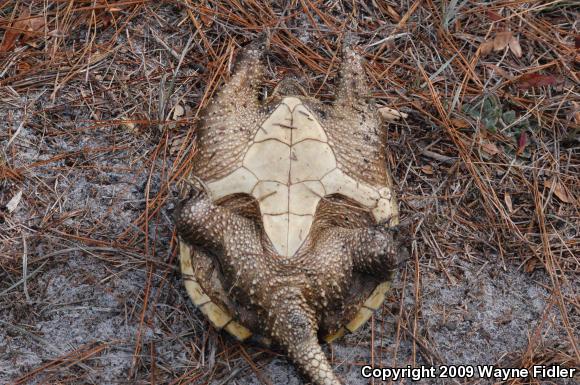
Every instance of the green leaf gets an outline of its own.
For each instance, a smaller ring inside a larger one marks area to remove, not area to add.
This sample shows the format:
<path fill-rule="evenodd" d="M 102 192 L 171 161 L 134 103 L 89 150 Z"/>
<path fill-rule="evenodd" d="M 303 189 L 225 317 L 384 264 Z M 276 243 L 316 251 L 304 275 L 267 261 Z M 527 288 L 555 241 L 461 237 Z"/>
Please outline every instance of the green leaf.
<path fill-rule="evenodd" d="M 516 115 L 515 111 L 511 110 L 510 110 L 503 113 L 502 118 L 503 122 L 507 125 L 509 125 L 513 124 L 516 120 Z"/>
<path fill-rule="evenodd" d="M 497 130 L 496 128 L 497 120 L 495 117 L 491 116 L 485 116 L 487 117 L 483 117 L 482 120 L 481 120 L 485 128 L 490 131 L 495 133 Z"/>

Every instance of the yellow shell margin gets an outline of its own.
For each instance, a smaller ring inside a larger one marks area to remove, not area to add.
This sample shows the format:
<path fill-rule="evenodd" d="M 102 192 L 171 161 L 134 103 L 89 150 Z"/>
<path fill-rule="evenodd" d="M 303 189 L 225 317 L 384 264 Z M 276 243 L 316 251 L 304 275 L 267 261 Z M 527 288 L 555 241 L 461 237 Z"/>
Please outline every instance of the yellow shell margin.
<path fill-rule="evenodd" d="M 211 299 L 203 290 L 195 278 L 191 261 L 192 255 L 190 247 L 183 240 L 179 239 L 180 251 L 180 264 L 186 290 L 194 303 L 209 320 L 212 325 L 218 330 L 225 329 L 227 332 L 240 341 L 244 341 L 252 336 L 252 332 L 247 328 L 235 320 L 230 313 L 211 301 Z M 328 343 L 332 342 L 348 333 L 353 333 L 368 321 L 376 310 L 381 306 L 385 298 L 391 287 L 391 281 L 389 280 L 378 284 L 371 294 L 363 304 L 354 317 L 345 325 L 341 327 L 334 333 L 324 336 L 323 340 Z M 394 196 L 391 200 L 392 217 L 389 222 L 388 226 L 392 227 L 399 224 L 398 208 L 397 200 Z M 261 338 L 262 344 L 269 345 L 271 341 L 267 338 Z M 387 172 L 387 185 L 392 186 L 391 176 Z"/>
<path fill-rule="evenodd" d="M 214 327 L 218 330 L 224 329 L 229 333 L 240 341 L 244 341 L 252 335 L 251 331 L 233 319 L 233 317 L 228 311 L 223 309 L 212 301 L 210 297 L 205 293 L 195 278 L 191 260 L 191 249 L 185 242 L 179 239 L 180 251 L 180 261 L 182 274 L 184 277 L 184 284 L 187 292 L 194 303 L 207 318 Z"/>

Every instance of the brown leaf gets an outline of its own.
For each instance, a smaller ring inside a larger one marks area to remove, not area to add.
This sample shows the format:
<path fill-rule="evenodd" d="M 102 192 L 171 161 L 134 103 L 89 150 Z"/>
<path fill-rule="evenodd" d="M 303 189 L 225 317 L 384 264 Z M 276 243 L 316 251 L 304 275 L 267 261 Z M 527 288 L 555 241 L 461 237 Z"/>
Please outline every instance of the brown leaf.
<path fill-rule="evenodd" d="M 553 85 L 557 82 L 556 76 L 552 75 L 544 75 L 537 73 L 528 73 L 519 77 L 516 82 L 519 89 L 528 89 L 533 87 L 537 87 Z"/>
<path fill-rule="evenodd" d="M 526 273 L 531 273 L 537 269 L 542 267 L 542 264 L 540 260 L 534 257 L 533 257 L 526 261 L 524 265 L 524 269 Z"/>
<path fill-rule="evenodd" d="M 434 172 L 433 167 L 432 165 L 426 164 L 428 165 L 423 165 L 421 168 L 422 172 L 428 175 L 433 175 Z"/>
<path fill-rule="evenodd" d="M 29 63 L 23 60 L 18 63 L 16 69 L 17 67 L 17 71 L 19 74 L 28 72 L 33 67 Z"/>
<path fill-rule="evenodd" d="M 485 67 L 493 71 L 502 77 L 506 79 L 511 80 L 513 79 L 513 76 L 506 71 L 500 67 L 494 64 L 488 63 L 484 63 Z"/>
<path fill-rule="evenodd" d="M 500 51 L 506 48 L 513 37 L 513 33 L 510 31 L 506 31 L 502 32 L 498 32 L 493 40 L 494 47 L 493 45 L 494 52 L 495 51 Z"/>
<path fill-rule="evenodd" d="M 388 107 L 382 107 L 378 109 L 378 110 L 380 114 L 383 119 L 384 120 L 388 122 L 395 122 L 399 120 L 400 120 L 400 118 L 406 119 L 408 116 L 408 114 L 392 109 Z"/>
<path fill-rule="evenodd" d="M 1 44 L 0 45 L 0 53 L 3 52 L 7 52 L 11 50 L 15 45 L 16 40 L 20 34 L 20 33 L 11 29 L 6 29 L 5 34 Z"/>
<path fill-rule="evenodd" d="M 521 47 L 519 43 L 519 39 L 515 37 L 512 37 L 509 42 L 508 44 L 509 44 L 510 51 L 518 58 L 522 57 L 522 51 Z"/>
<path fill-rule="evenodd" d="M 553 189 L 554 194 L 564 203 L 574 203 L 576 202 L 575 198 L 571 195 L 562 183 L 554 177 L 544 181 L 544 185 L 548 188 Z"/>
<path fill-rule="evenodd" d="M 490 155 L 494 155 L 500 152 L 499 148 L 495 145 L 495 143 L 485 140 L 481 142 L 481 148 L 487 153 Z"/>
<path fill-rule="evenodd" d="M 183 106 L 179 104 L 176 104 L 173 111 L 173 120 L 178 120 L 185 114 L 185 110 Z"/>
<path fill-rule="evenodd" d="M 466 128 L 470 127 L 470 124 L 466 120 L 457 118 L 454 118 L 450 120 L 450 121 L 453 126 L 457 128 Z"/>
<path fill-rule="evenodd" d="M 36 33 L 43 29 L 45 25 L 45 18 L 42 16 L 34 16 L 36 17 L 31 17 L 26 20 L 25 21 L 25 25 L 24 25 L 26 32 L 22 33 L 27 37 L 33 37 L 37 34 Z"/>
<path fill-rule="evenodd" d="M 134 122 L 130 121 L 122 121 L 120 124 L 120 126 L 130 132 L 135 134 L 138 133 L 138 129 L 136 124 Z"/>
<path fill-rule="evenodd" d="M 389 15 L 393 20 L 394 21 L 398 23 L 401 19 L 401 17 L 397 11 L 392 7 L 389 5 L 387 5 L 387 11 Z"/>
<path fill-rule="evenodd" d="M 575 38 L 575 48 L 576 50 L 580 50 L 580 35 L 576 35 Z"/>
<path fill-rule="evenodd" d="M 48 33 L 49 36 L 60 38 L 63 38 L 67 35 L 63 31 L 59 29 L 56 29 L 49 32 Z"/>
<path fill-rule="evenodd" d="M 203 25 L 207 27 L 210 27 L 213 23 L 213 19 L 210 17 L 204 14 L 200 14 L 200 18 Z"/>
<path fill-rule="evenodd" d="M 572 101 L 573 109 L 573 116 L 576 123 L 580 123 L 580 104 L 574 101 Z"/>
<path fill-rule="evenodd" d="M 511 196 L 510 194 L 506 192 L 504 196 L 504 200 L 506 204 L 506 208 L 507 207 L 509 212 L 512 213 L 513 213 L 513 206 Z"/>
<path fill-rule="evenodd" d="M 187 135 L 183 134 L 185 135 L 177 135 L 172 138 L 170 145 L 170 153 L 173 155 L 177 154 L 179 151 L 183 150 L 185 140 L 187 136 Z"/>
<path fill-rule="evenodd" d="M 23 26 L 23 22 L 21 18 L 29 18 L 29 10 L 24 7 L 20 13 L 20 18 L 15 20 L 6 30 L 2 42 L 0 45 L 0 52 L 7 52 L 13 49 L 16 45 L 16 41 L 21 34 L 21 30 Z M 17 12 L 17 10 L 14 11 Z"/>
<path fill-rule="evenodd" d="M 489 54 L 493 51 L 494 45 L 494 44 L 493 40 L 485 40 L 480 46 L 480 51 L 482 56 L 485 56 Z"/>
<path fill-rule="evenodd" d="M 20 13 L 19 18 L 15 20 L 11 26 L 9 26 L 5 33 L 2 43 L 0 46 L 0 52 L 7 52 L 11 50 L 16 46 L 16 42 L 19 37 L 21 37 L 21 42 L 23 43 L 35 36 L 37 32 L 44 28 L 45 24 L 45 20 L 43 16 L 30 17 L 30 14 L 27 8 L 23 8 Z"/>
<path fill-rule="evenodd" d="M 518 142 L 517 155 L 521 155 L 525 149 L 527 145 L 528 141 L 527 139 L 527 135 L 526 131 L 521 131 L 520 136 L 519 134 Z"/>
<path fill-rule="evenodd" d="M 493 21 L 498 21 L 502 20 L 502 18 L 499 14 L 492 10 L 487 10 L 486 13 L 488 18 Z"/>

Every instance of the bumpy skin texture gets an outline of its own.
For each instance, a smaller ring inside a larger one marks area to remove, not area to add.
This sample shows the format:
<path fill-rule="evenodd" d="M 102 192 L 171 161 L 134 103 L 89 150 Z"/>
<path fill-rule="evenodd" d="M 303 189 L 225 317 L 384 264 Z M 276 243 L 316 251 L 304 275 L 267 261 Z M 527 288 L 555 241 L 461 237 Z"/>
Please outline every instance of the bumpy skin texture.
<path fill-rule="evenodd" d="M 258 88 L 263 76 L 264 68 L 260 61 L 263 49 L 258 43 L 245 49 L 239 57 L 235 72 L 231 79 L 221 88 L 218 94 L 203 113 L 198 132 L 198 148 L 201 149 L 194 165 L 193 173 L 205 180 L 215 179 L 226 175 L 238 166 L 241 158 L 247 149 L 254 134 L 254 130 L 265 117 L 265 112 L 261 107 L 257 97 Z"/>
<path fill-rule="evenodd" d="M 406 250 L 400 245 L 402 236 L 397 230 L 388 228 L 383 224 L 361 227 L 335 225 L 337 218 L 315 222 L 309 236 L 296 255 L 285 257 L 275 253 L 257 215 L 244 215 L 228 206 L 213 202 L 202 187 L 190 187 L 189 194 L 177 210 L 176 221 L 179 234 L 183 240 L 216 259 L 224 279 L 224 288 L 236 303 L 256 313 L 261 332 L 277 343 L 311 382 L 317 385 L 337 385 L 341 383 L 332 371 L 318 341 L 317 332 L 326 315 L 342 306 L 355 274 L 362 273 L 385 279 L 407 256 Z M 268 106 L 258 102 L 258 90 L 264 70 L 261 61 L 262 50 L 256 43 L 243 51 L 232 76 L 205 111 L 200 128 L 198 148 L 193 173 L 203 181 L 219 178 L 231 172 L 238 166 L 259 124 L 268 114 Z M 350 50 L 345 50 L 336 103 L 333 107 L 316 104 L 309 106 L 319 116 L 335 146 L 337 161 L 352 175 L 369 184 L 383 186 L 389 184 L 383 149 L 384 137 L 377 114 L 367 100 L 367 85 L 360 58 Z"/>
<path fill-rule="evenodd" d="M 318 324 L 327 307 L 332 303 L 340 302 L 349 284 L 353 270 L 374 274 L 385 274 L 384 266 L 395 267 L 407 256 L 396 240 L 397 231 L 378 227 L 359 229 L 330 228 L 320 231 L 312 241 L 310 252 L 291 260 L 285 260 L 270 253 L 264 244 L 265 240 L 255 221 L 233 213 L 228 209 L 215 205 L 204 192 L 193 189 L 191 198 L 180 208 L 177 220 L 179 233 L 186 242 L 201 246 L 214 253 L 218 258 L 226 278 L 235 297 L 242 301 L 247 301 L 258 309 L 263 328 L 286 352 L 306 376 L 318 385 L 336 385 L 340 383 L 332 371 L 317 340 Z"/>
<path fill-rule="evenodd" d="M 338 87 L 336 100 L 333 107 L 329 109 L 328 117 L 323 120 L 329 136 L 333 140 L 336 149 L 335 153 L 341 166 L 350 174 L 365 182 L 382 185 L 387 184 L 388 173 L 386 167 L 384 147 L 386 132 L 382 127 L 380 118 L 369 95 L 370 91 L 367 85 L 366 77 L 361 58 L 350 49 L 346 49 L 343 55 L 343 59 L 339 75 L 341 80 Z"/>

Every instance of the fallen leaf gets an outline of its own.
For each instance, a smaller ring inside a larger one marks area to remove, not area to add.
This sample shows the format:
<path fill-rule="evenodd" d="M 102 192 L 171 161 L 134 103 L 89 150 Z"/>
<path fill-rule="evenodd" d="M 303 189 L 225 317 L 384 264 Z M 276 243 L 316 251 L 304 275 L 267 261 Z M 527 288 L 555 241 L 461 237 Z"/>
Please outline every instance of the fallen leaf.
<path fill-rule="evenodd" d="M 19 37 L 21 37 L 21 42 L 25 42 L 36 35 L 37 32 L 44 28 L 45 24 L 45 18 L 42 16 L 31 17 L 27 8 L 23 8 L 18 18 L 14 21 L 12 25 L 7 28 L 2 43 L 0 46 L 0 52 L 7 52 L 11 50 L 16 46 L 16 42 Z"/>
<path fill-rule="evenodd" d="M 519 39 L 515 37 L 512 37 L 509 41 L 508 46 L 509 44 L 510 51 L 518 58 L 522 57 L 523 52 L 519 43 Z"/>
<path fill-rule="evenodd" d="M 389 5 L 387 5 L 387 11 L 388 13 L 395 22 L 400 22 L 401 18 L 401 17 L 399 14 L 394 8 Z"/>
<path fill-rule="evenodd" d="M 17 71 L 19 74 L 28 72 L 32 67 L 30 64 L 25 61 L 22 61 L 17 64 Z"/>
<path fill-rule="evenodd" d="M 408 114 L 392 109 L 388 107 L 382 107 L 378 109 L 381 116 L 385 121 L 390 122 L 395 122 L 402 118 L 406 119 L 408 116 Z"/>
<path fill-rule="evenodd" d="M 485 64 L 485 67 L 501 76 L 501 77 L 506 79 L 511 80 L 513 79 L 513 76 L 506 71 L 500 67 L 494 64 L 488 63 Z"/>
<path fill-rule="evenodd" d="M 480 52 L 482 56 L 485 56 L 489 54 L 493 51 L 494 45 L 494 44 L 493 40 L 485 40 L 480 46 Z"/>
<path fill-rule="evenodd" d="M 505 49 L 508 45 L 510 41 L 513 37 L 513 33 L 510 31 L 506 31 L 502 32 L 498 32 L 493 40 L 493 47 L 494 51 L 500 51 Z"/>
<path fill-rule="evenodd" d="M 502 18 L 499 14 L 492 10 L 487 10 L 486 13 L 489 19 L 493 21 L 498 21 L 502 20 Z"/>
<path fill-rule="evenodd" d="M 183 150 L 184 148 L 184 143 L 187 136 L 186 134 L 182 135 L 177 135 L 173 137 L 170 143 L 170 153 L 173 155 L 177 154 L 178 152 Z"/>
<path fill-rule="evenodd" d="M 518 78 L 516 82 L 519 89 L 528 89 L 533 87 L 537 87 L 553 85 L 557 82 L 556 76 L 552 75 L 544 75 L 537 73 L 528 73 L 522 75 Z"/>
<path fill-rule="evenodd" d="M 66 37 L 66 36 L 65 32 L 59 29 L 56 29 L 49 32 L 48 33 L 49 36 L 53 37 L 62 38 Z"/>
<path fill-rule="evenodd" d="M 179 104 L 176 104 L 174 108 L 173 115 L 173 120 L 177 120 L 185 114 L 185 110 L 184 107 Z"/>
<path fill-rule="evenodd" d="M 481 142 L 481 148 L 487 153 L 490 155 L 494 155 L 500 152 L 499 148 L 495 145 L 495 143 L 485 140 Z"/>
<path fill-rule="evenodd" d="M 191 118 L 193 116 L 193 112 L 192 108 L 188 105 L 186 103 L 185 108 L 185 117 L 187 118 Z"/>
<path fill-rule="evenodd" d="M 554 194 L 564 203 L 575 203 L 575 199 L 562 184 L 562 183 L 554 177 L 544 181 L 544 186 L 553 190 Z"/>
<path fill-rule="evenodd" d="M 130 121 L 125 121 L 121 122 L 120 126 L 128 131 L 128 132 L 133 133 L 138 133 L 138 130 L 136 124 Z"/>
<path fill-rule="evenodd" d="M 575 38 L 575 48 L 576 50 L 580 50 L 580 35 L 576 35 Z"/>
<path fill-rule="evenodd" d="M 542 264 L 540 260 L 534 257 L 533 257 L 526 261 L 524 265 L 524 269 L 526 273 L 531 273 L 537 269 L 542 267 Z"/>
<path fill-rule="evenodd" d="M 200 18 L 204 26 L 209 27 L 213 24 L 213 19 L 210 17 L 202 13 L 201 15 L 200 13 Z"/>
<path fill-rule="evenodd" d="M 572 101 L 573 108 L 573 112 L 574 120 L 577 122 L 575 123 L 580 123 L 580 104 L 574 101 Z"/>
<path fill-rule="evenodd" d="M 42 16 L 34 16 L 36 17 L 31 17 L 24 21 L 24 30 L 23 35 L 28 38 L 36 36 L 36 33 L 43 29 L 45 25 L 45 18 Z"/>
<path fill-rule="evenodd" d="M 517 155 L 521 155 L 525 149 L 528 142 L 527 138 L 527 134 L 525 130 L 522 130 L 520 134 L 518 140 L 518 142 Z"/>
<path fill-rule="evenodd" d="M 504 31 L 502 32 L 498 32 L 493 39 L 489 39 L 483 42 L 480 46 L 480 52 L 483 56 L 487 55 L 493 51 L 501 51 L 509 46 L 510 51 L 518 58 L 522 56 L 522 51 L 521 47 L 519 43 L 519 39 L 514 36 L 512 31 Z"/>
<path fill-rule="evenodd" d="M 13 25 L 9 25 L 5 32 L 2 42 L 0 45 L 0 52 L 7 52 L 14 48 L 16 41 L 20 35 L 22 27 L 23 27 L 22 22 L 19 18 L 13 22 Z M 20 18 L 26 18 L 30 15 L 28 9 L 24 8 L 20 13 Z"/>
<path fill-rule="evenodd" d="M 423 165 L 421 168 L 422 172 L 428 175 L 433 175 L 434 171 L 432 165 Z"/>
<path fill-rule="evenodd" d="M 504 195 L 504 200 L 506 204 L 506 208 L 507 207 L 509 212 L 512 213 L 513 213 L 513 208 L 511 196 L 510 194 L 506 192 Z"/>
<path fill-rule="evenodd" d="M 16 210 L 17 207 L 21 200 L 22 196 L 22 190 L 19 190 L 11 199 L 6 205 L 6 209 L 7 209 L 9 213 L 11 213 Z"/>
<path fill-rule="evenodd" d="M 470 124 L 466 120 L 457 118 L 454 118 L 450 120 L 450 121 L 453 126 L 457 128 L 466 128 L 470 127 Z"/>

